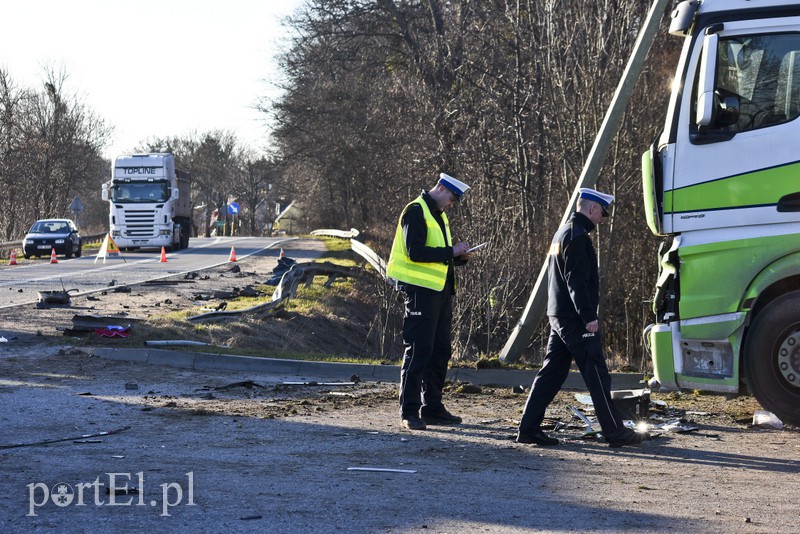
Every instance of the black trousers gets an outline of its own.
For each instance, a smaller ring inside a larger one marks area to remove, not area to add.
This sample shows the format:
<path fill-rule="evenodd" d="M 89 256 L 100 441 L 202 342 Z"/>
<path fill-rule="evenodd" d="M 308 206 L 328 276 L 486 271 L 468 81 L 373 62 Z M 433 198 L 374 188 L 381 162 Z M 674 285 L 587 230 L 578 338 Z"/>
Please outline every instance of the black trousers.
<path fill-rule="evenodd" d="M 452 307 L 452 293 L 446 288 L 443 292 L 425 291 L 405 291 L 405 312 L 403 328 L 404 357 L 401 370 L 399 399 L 401 416 L 419 416 L 421 407 L 428 411 L 435 412 L 443 407 L 442 394 L 451 353 Z"/>
<path fill-rule="evenodd" d="M 568 375 L 573 358 L 592 397 L 596 416 L 605 438 L 611 440 L 625 433 L 622 416 L 610 396 L 611 380 L 602 350 L 599 332 L 593 334 L 586 331 L 585 326 L 580 319 L 563 319 L 555 317 L 549 317 L 551 329 L 545 358 L 542 367 L 534 379 L 519 427 L 520 433 L 532 433 L 538 431 L 544 418 L 546 409 L 560 390 Z"/>

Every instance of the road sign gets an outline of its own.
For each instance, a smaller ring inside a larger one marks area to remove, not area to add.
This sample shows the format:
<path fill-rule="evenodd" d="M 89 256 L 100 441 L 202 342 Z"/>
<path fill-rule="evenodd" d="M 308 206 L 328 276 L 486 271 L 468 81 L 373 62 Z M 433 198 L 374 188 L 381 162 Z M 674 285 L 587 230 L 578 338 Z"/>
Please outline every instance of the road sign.
<path fill-rule="evenodd" d="M 240 208 L 237 202 L 232 202 L 228 204 L 228 213 L 232 215 L 238 215 L 239 213 Z"/>
<path fill-rule="evenodd" d="M 84 205 L 82 201 L 78 195 L 73 200 L 69 208 L 72 213 L 77 214 L 82 213 L 84 209 Z"/>

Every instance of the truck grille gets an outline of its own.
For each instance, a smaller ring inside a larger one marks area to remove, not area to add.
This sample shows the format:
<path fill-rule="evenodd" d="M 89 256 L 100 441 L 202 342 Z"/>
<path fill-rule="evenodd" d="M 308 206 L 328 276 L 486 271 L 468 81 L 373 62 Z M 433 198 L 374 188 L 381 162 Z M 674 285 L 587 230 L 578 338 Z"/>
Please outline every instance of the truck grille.
<path fill-rule="evenodd" d="M 127 228 L 125 232 L 125 236 L 130 237 L 152 237 L 156 235 L 155 224 L 156 212 L 153 210 L 125 210 L 123 214 L 123 223 Z"/>

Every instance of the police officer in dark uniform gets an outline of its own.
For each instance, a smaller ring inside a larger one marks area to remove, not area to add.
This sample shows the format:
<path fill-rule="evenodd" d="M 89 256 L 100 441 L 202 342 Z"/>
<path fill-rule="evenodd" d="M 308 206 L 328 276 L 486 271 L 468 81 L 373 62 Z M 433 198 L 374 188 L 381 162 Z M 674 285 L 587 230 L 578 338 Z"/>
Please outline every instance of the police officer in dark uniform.
<path fill-rule="evenodd" d="M 405 311 L 403 330 L 404 356 L 401 370 L 399 402 L 402 426 L 411 430 L 424 430 L 427 424 L 460 424 L 463 418 L 449 413 L 442 401 L 442 392 L 451 355 L 452 298 L 456 288 L 454 267 L 465 263 L 469 259 L 468 244 L 463 241 L 453 245 L 448 220 L 445 212 L 458 203 L 469 188 L 466 184 L 442 172 L 436 185 L 406 206 L 399 220 L 387 269 L 387 276 L 398 280 L 398 289 L 404 293 Z"/>
<path fill-rule="evenodd" d="M 542 367 L 534 380 L 520 423 L 516 441 L 520 443 L 533 443 L 543 446 L 557 445 L 560 441 L 543 433 L 541 426 L 547 406 L 551 403 L 567 378 L 571 364 L 574 359 L 590 392 L 596 416 L 601 427 L 603 435 L 612 447 L 638 444 L 647 436 L 624 427 L 622 418 L 610 395 L 610 377 L 602 350 L 597 312 L 599 301 L 599 280 L 596 254 L 589 234 L 607 213 L 607 209 L 615 197 L 584 187 L 580 192 L 576 210 L 567 223 L 557 231 L 552 241 L 548 256 L 548 301 L 547 312 L 551 328 L 546 355 Z"/>

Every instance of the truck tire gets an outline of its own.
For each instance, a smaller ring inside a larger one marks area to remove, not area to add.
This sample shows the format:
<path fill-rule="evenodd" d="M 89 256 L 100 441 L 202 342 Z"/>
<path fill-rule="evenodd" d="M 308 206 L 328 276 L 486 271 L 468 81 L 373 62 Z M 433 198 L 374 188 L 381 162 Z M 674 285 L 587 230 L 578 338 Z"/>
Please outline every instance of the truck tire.
<path fill-rule="evenodd" d="M 191 229 L 190 225 L 184 223 L 181 226 L 181 248 L 188 248 Z"/>
<path fill-rule="evenodd" d="M 793 291 L 782 296 L 769 303 L 756 317 L 749 329 L 744 350 L 744 366 L 749 389 L 762 406 L 776 415 L 785 423 L 800 426 L 800 291 Z"/>

